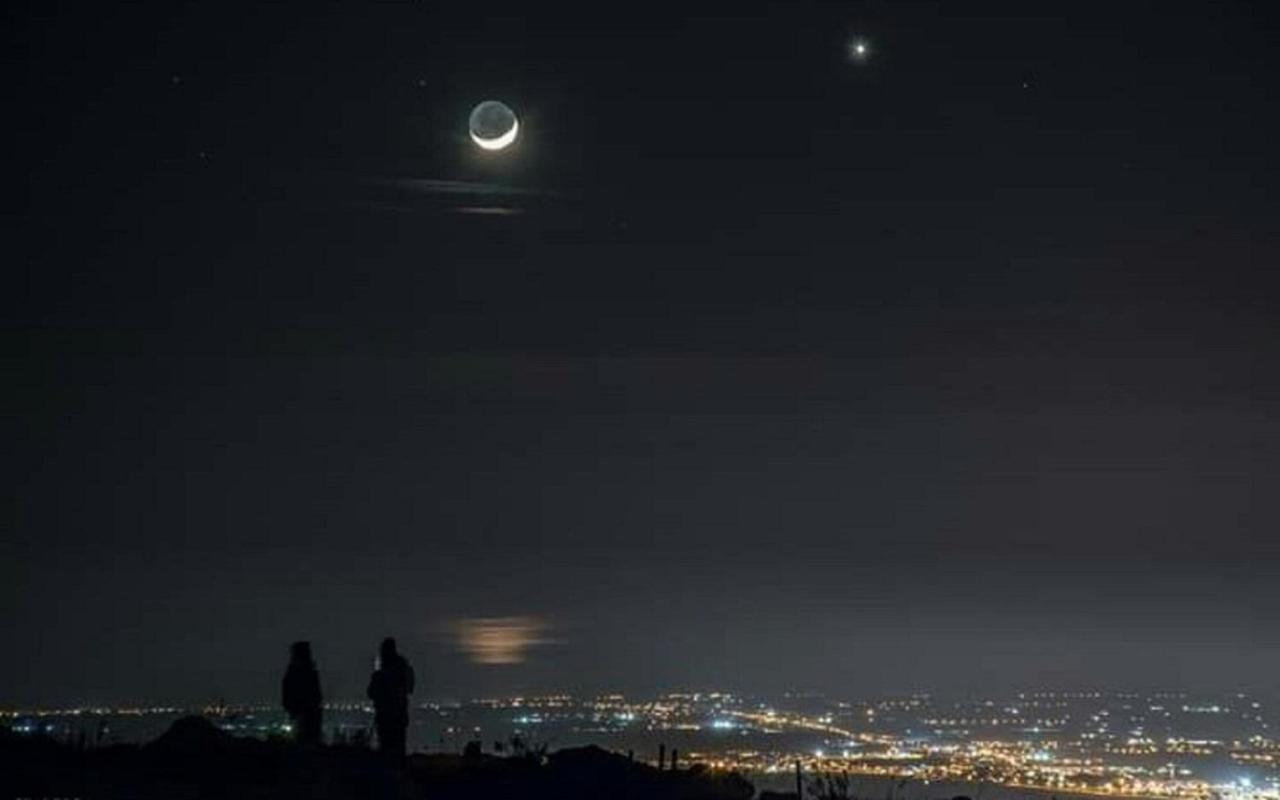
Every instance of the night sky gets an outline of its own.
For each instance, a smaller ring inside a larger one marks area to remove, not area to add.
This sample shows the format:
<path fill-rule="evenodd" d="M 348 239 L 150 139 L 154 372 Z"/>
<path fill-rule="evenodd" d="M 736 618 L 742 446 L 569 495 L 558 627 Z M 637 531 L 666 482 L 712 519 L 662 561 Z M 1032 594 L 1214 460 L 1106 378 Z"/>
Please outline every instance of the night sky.
<path fill-rule="evenodd" d="M 1054 687 L 1274 689 L 1280 658 L 1280 19 L 1266 3 L 955 3 L 502 4 L 21 4 L 4 12 L 6 183 L 2 350 L 3 515 L 0 542 L 0 704 L 274 698 L 291 640 L 311 639 L 329 696 L 359 697 L 379 638 L 396 634 L 429 698 L 515 690 L 808 689 L 849 697 L 917 689 L 962 692 Z M 479 664 L 457 641 L 468 620 L 512 617 L 534 638 L 514 664 Z M 467 113 L 486 97 L 506 101 L 522 120 L 515 147 L 484 154 L 467 141 Z"/>

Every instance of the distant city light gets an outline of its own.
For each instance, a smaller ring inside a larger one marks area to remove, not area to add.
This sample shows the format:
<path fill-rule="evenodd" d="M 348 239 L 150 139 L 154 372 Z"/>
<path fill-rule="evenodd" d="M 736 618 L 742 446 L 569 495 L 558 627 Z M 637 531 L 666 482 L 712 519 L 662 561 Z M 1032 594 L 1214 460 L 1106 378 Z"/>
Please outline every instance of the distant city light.
<path fill-rule="evenodd" d="M 880 700 L 873 703 L 883 716 L 866 718 L 867 703 L 836 703 L 804 710 L 749 701 L 720 693 L 673 692 L 641 700 L 610 693 L 584 698 L 555 694 L 474 699 L 460 704 L 418 703 L 413 708 L 415 729 L 436 727 L 440 734 L 424 733 L 419 746 L 454 748 L 460 735 L 475 738 L 492 729 L 497 742 L 510 732 L 523 737 L 530 730 L 549 740 L 568 730 L 616 735 L 642 728 L 647 738 L 664 731 L 689 739 L 689 749 L 680 746 L 681 763 L 719 771 L 767 774 L 791 773 L 798 761 L 803 771 L 831 770 L 833 757 L 847 773 L 921 784 L 981 782 L 1106 800 L 1139 797 L 1155 800 L 1280 800 L 1274 769 L 1280 762 L 1280 745 L 1251 714 L 1239 716 L 1240 727 L 1215 739 L 1172 725 L 1157 737 L 1149 721 L 1164 714 L 1155 694 L 1145 698 L 1091 693 L 1029 695 L 1015 705 L 987 702 L 933 704 L 926 698 Z M 55 709 L 0 709 L 0 726 L 22 735 L 74 736 L 85 714 L 108 718 L 158 716 L 157 726 L 189 713 L 202 713 L 230 735 L 268 738 L 297 730 L 275 704 L 229 705 L 222 702 L 192 709 L 158 706 L 90 707 Z M 337 731 L 367 730 L 372 707 L 362 700 L 325 703 L 326 711 L 338 713 Z M 765 749 L 755 737 L 785 733 L 797 744 L 791 748 Z M 1209 777 L 1223 757 L 1235 763 L 1237 771 L 1216 781 Z M 1186 702 L 1190 714 L 1213 713 L 1214 702 Z M 101 742 L 137 741 L 137 733 L 102 735 Z M 1035 722 L 1044 735 L 1025 737 L 1028 722 Z M 497 716 L 467 718 L 468 713 Z"/>

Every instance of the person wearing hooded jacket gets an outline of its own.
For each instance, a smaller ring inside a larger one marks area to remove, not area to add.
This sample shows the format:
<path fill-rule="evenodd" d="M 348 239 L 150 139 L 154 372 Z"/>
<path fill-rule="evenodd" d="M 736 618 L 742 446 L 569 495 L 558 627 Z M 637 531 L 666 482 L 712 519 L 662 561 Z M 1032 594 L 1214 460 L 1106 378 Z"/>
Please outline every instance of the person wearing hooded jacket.
<path fill-rule="evenodd" d="M 376 728 L 380 751 L 396 762 L 404 758 L 407 728 L 409 719 L 408 706 L 408 696 L 414 691 L 415 675 L 410 663 L 398 652 L 395 638 L 387 637 L 381 644 L 378 665 L 371 677 L 366 694 L 374 704 Z"/>
<path fill-rule="evenodd" d="M 298 641 L 291 646 L 291 657 L 282 684 L 282 705 L 292 720 L 295 739 L 300 745 L 314 746 L 320 744 L 322 719 L 322 697 L 317 668 L 312 656 L 310 642 Z"/>

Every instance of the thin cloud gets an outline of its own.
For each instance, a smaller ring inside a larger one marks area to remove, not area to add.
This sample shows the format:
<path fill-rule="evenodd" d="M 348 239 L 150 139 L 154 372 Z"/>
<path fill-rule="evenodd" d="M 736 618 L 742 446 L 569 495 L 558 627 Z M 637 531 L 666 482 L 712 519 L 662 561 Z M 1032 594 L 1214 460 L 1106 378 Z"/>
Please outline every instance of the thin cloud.
<path fill-rule="evenodd" d="M 425 194 L 487 196 L 538 196 L 548 194 L 542 190 L 491 183 L 420 178 L 398 178 L 376 181 L 381 185 Z"/>
<path fill-rule="evenodd" d="M 457 645 L 459 650 L 468 656 L 473 663 L 488 665 L 512 665 L 522 663 L 531 648 L 553 642 L 544 636 L 551 626 L 544 620 L 529 616 L 513 616 L 509 617 L 490 617 L 461 619 L 457 625 Z"/>

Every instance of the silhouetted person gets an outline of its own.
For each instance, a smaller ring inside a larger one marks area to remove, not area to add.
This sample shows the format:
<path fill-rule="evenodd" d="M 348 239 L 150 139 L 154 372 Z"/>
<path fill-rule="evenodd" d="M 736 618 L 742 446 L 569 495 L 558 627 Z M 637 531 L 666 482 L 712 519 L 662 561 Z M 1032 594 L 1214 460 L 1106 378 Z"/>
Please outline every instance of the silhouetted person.
<path fill-rule="evenodd" d="M 282 682 L 282 705 L 293 721 L 296 741 L 304 745 L 319 745 L 321 736 L 322 708 L 322 698 L 316 666 L 312 657 L 310 643 L 306 641 L 299 641 L 292 644 L 290 661 Z"/>
<path fill-rule="evenodd" d="M 397 763 L 403 759 L 405 753 L 406 733 L 409 719 L 408 708 L 408 697 L 414 690 L 414 672 L 407 660 L 398 653 L 394 638 L 388 637 L 381 644 L 378 666 L 372 675 L 366 694 L 374 705 L 376 727 L 380 751 Z"/>

